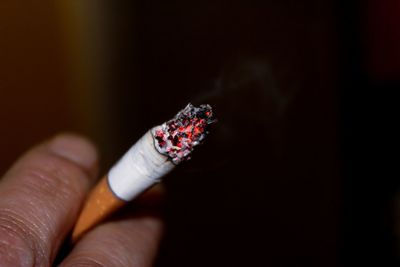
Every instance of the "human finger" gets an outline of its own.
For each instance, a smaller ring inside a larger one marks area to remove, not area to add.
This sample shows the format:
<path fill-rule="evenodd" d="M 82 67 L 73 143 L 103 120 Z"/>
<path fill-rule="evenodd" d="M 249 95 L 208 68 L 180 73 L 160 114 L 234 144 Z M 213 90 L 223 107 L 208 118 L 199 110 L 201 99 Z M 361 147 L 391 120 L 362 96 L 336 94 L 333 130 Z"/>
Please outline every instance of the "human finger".
<path fill-rule="evenodd" d="M 149 267 L 153 264 L 159 243 L 161 238 L 162 228 L 162 222 L 159 218 L 150 215 L 132 218 L 128 218 L 118 221 L 109 222 L 95 228 L 80 240 L 72 251 L 60 266 L 65 267 L 80 266 L 95 267 L 99 266 L 118 267 Z"/>
<path fill-rule="evenodd" d="M 91 182 L 95 177 L 97 157 L 96 151 L 92 144 L 80 137 L 72 135 L 60 135 L 45 143 L 34 148 L 24 155 L 6 174 L 0 182 L 0 266 L 50 266 L 62 241 L 72 226 L 77 216 L 82 202 Z"/>
<path fill-rule="evenodd" d="M 119 213 L 119 219 L 106 223 L 95 228 L 80 240 L 70 255 L 65 260 L 61 266 L 65 267 L 72 266 L 107 266 L 111 267 L 116 266 L 120 267 L 129 266 L 139 266 L 141 267 L 152 266 L 162 233 L 163 225 L 161 213 L 163 202 L 165 195 L 165 188 L 160 184 L 150 189 Z"/>

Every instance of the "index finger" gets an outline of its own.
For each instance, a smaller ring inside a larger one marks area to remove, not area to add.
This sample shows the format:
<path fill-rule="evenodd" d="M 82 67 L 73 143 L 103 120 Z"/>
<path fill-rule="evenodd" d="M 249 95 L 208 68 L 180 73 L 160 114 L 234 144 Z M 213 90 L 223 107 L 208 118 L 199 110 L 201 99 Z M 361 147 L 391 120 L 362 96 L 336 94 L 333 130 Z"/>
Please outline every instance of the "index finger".
<path fill-rule="evenodd" d="M 83 199 L 94 176 L 97 157 L 95 149 L 92 145 L 82 138 L 71 135 L 57 136 L 51 141 L 38 146 L 27 153 L 13 166 L 0 183 L 0 266 L 50 266 L 62 241 L 72 226 L 76 218 Z"/>

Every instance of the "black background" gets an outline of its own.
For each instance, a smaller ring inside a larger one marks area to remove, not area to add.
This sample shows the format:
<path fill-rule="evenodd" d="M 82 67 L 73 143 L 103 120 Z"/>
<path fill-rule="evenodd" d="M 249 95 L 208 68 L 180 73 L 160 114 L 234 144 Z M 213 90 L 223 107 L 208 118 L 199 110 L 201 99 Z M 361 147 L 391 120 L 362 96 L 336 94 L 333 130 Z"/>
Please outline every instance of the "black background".
<path fill-rule="evenodd" d="M 396 264 L 395 215 L 395 199 L 398 182 L 394 147 L 397 104 L 396 93 L 398 81 L 371 80 L 364 68 L 364 46 L 361 35 L 363 4 L 356 1 L 170 1 L 146 0 L 142 1 L 121 1 L 109 5 L 117 15 L 113 18 L 114 36 L 117 49 L 113 81 L 120 120 L 119 127 L 121 153 L 148 128 L 172 116 L 188 102 L 212 104 L 219 119 L 206 144 L 195 153 L 192 161 L 185 163 L 166 179 L 168 198 L 166 209 L 167 233 L 161 248 L 157 266 L 362 266 L 372 264 L 376 266 L 391 266 Z"/>

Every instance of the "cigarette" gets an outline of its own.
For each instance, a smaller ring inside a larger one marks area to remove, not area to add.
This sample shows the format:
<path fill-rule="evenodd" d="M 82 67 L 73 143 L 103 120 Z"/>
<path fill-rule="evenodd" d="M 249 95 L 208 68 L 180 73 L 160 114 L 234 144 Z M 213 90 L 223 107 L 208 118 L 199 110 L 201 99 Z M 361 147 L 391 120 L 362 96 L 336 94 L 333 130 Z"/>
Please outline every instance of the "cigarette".
<path fill-rule="evenodd" d="M 109 171 L 94 188 L 89 195 L 73 230 L 72 237 L 73 242 L 78 241 L 84 234 L 127 203 L 134 199 L 152 186 L 160 182 L 163 176 L 170 172 L 180 163 L 190 159 L 194 147 L 202 143 L 205 138 L 208 134 L 208 126 L 216 121 L 211 106 L 207 104 L 196 107 L 189 103 L 184 109 L 177 113 L 175 117 L 159 126 L 154 127 L 145 133 L 125 154 Z"/>

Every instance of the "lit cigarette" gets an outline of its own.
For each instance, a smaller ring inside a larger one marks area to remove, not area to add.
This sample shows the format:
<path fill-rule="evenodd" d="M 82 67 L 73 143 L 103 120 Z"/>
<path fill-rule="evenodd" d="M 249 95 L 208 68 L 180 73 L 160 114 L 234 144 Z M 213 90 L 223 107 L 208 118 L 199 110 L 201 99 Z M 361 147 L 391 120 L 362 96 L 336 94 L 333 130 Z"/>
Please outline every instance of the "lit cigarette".
<path fill-rule="evenodd" d="M 201 143 L 208 133 L 207 130 L 208 125 L 215 122 L 214 116 L 210 105 L 201 105 L 195 108 L 192 104 L 188 104 L 185 108 L 178 113 L 175 117 L 159 126 L 154 127 L 142 136 L 111 169 L 108 173 L 93 190 L 89 195 L 73 231 L 72 238 L 74 242 L 93 227 L 128 202 L 132 200 L 152 186 L 157 183 L 179 163 L 189 159 L 194 147 Z"/>

